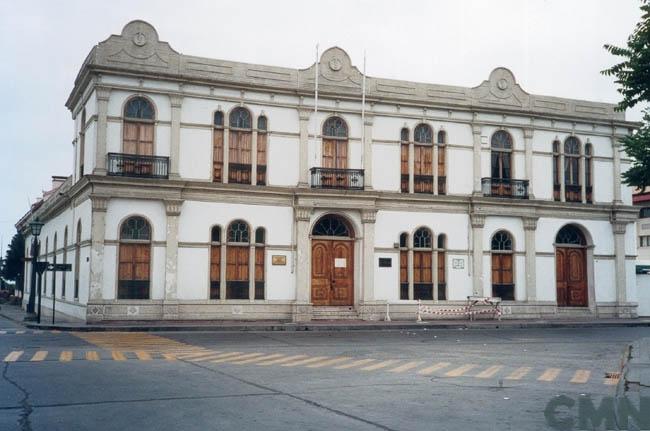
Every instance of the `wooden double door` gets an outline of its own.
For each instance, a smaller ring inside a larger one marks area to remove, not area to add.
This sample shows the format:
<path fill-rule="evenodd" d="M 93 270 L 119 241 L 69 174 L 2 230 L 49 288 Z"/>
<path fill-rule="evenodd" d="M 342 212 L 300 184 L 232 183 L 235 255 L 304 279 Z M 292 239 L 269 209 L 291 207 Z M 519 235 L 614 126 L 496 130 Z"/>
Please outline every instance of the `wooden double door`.
<path fill-rule="evenodd" d="M 344 306 L 353 305 L 354 273 L 354 240 L 339 240 L 313 239 L 312 243 L 311 264 L 311 301 L 313 305 L 326 306 Z"/>
<path fill-rule="evenodd" d="M 556 250 L 556 272 L 557 302 L 558 306 L 583 307 L 588 307 L 587 275 L 586 272 L 586 249 L 575 247 L 558 247 Z"/>

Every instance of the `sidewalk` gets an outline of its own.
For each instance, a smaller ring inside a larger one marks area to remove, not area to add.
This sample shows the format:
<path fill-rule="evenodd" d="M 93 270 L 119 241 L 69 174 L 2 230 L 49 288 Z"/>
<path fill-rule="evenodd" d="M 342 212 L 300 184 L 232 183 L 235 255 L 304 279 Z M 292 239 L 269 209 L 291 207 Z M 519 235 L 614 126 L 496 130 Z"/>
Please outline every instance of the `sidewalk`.
<path fill-rule="evenodd" d="M 23 321 L 24 311 L 18 306 L 0 305 L 0 317 L 4 317 L 32 329 L 72 331 L 123 331 L 127 332 L 138 331 L 202 331 L 206 332 L 217 331 L 302 331 L 407 330 L 464 329 L 568 328 L 641 327 L 650 327 L 650 318 L 629 319 L 551 320 L 484 320 L 472 321 L 462 320 L 430 320 L 420 323 L 414 321 L 365 321 L 353 320 L 317 321 L 298 323 L 275 321 L 218 321 L 214 320 L 198 321 L 144 321 L 112 322 L 89 324 L 82 322 L 57 322 L 51 325 L 51 317 L 44 317 L 41 324 Z"/>

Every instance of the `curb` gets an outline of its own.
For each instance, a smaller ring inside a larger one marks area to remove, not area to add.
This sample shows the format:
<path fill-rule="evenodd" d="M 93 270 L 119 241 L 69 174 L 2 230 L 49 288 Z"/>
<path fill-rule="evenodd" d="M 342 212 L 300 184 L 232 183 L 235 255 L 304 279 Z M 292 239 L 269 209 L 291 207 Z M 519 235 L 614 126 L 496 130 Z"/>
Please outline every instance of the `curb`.
<path fill-rule="evenodd" d="M 600 322 L 519 322 L 511 324 L 501 321 L 502 322 L 470 323 L 431 323 L 427 322 L 423 323 L 359 324 L 334 324 L 330 323 L 314 324 L 281 323 L 263 324 L 193 325 L 88 325 L 42 324 L 22 322 L 24 326 L 31 329 L 88 332 L 178 332 L 182 331 L 193 332 L 278 332 L 361 331 L 400 330 L 426 330 L 449 329 L 470 330 L 493 329 L 546 329 L 581 328 L 636 327 L 650 327 L 650 321 Z"/>

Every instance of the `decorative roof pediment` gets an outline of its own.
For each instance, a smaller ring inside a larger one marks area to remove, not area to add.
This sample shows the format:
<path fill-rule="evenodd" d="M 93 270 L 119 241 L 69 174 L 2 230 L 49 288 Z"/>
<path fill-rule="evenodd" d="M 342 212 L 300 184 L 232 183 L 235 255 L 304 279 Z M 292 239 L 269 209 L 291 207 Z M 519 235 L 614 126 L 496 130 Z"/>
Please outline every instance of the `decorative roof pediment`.
<path fill-rule="evenodd" d="M 349 90 L 361 92 L 361 88 L 363 76 L 357 67 L 353 66 L 349 55 L 342 49 L 338 47 L 333 47 L 324 51 L 319 60 L 319 89 L 326 91 L 330 90 L 335 91 L 336 89 L 343 90 Z M 313 88 L 315 80 L 315 71 L 316 63 L 310 67 L 300 71 L 300 81 Z"/>
<path fill-rule="evenodd" d="M 491 105 L 508 106 L 523 109 L 527 108 L 530 104 L 530 96 L 517 83 L 513 74 L 509 69 L 502 67 L 498 67 L 491 72 L 489 78 L 477 87 L 472 88 L 471 95 L 474 102 L 478 105 Z"/>

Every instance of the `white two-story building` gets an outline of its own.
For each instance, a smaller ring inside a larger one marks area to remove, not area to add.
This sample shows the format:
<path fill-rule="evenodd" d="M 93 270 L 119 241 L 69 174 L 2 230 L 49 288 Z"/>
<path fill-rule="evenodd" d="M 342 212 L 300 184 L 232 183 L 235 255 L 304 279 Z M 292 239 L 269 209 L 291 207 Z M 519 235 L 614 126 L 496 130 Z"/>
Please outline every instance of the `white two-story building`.
<path fill-rule="evenodd" d="M 442 310 L 464 303 L 468 296 L 499 296 L 506 318 L 632 317 L 637 315 L 635 271 L 637 209 L 632 206 L 632 191 L 621 184 L 620 175 L 631 163 L 620 150 L 619 139 L 636 127 L 610 104 L 528 94 L 507 68 L 495 68 L 483 83 L 471 88 L 363 77 L 344 50 L 336 47 L 323 51 L 319 62 L 300 70 L 180 55 L 146 22 L 135 20 L 91 50 L 82 66 L 66 104 L 74 121 L 74 173 L 17 224 L 27 234 L 29 222 L 37 217 L 46 223 L 40 236 L 42 260 L 72 263 L 73 272 L 44 276 L 44 307 L 56 299 L 58 311 L 90 321 L 134 319 L 279 319 L 300 321 L 339 315 L 381 320 L 389 303 L 393 319 L 414 319 L 417 301 Z"/>

